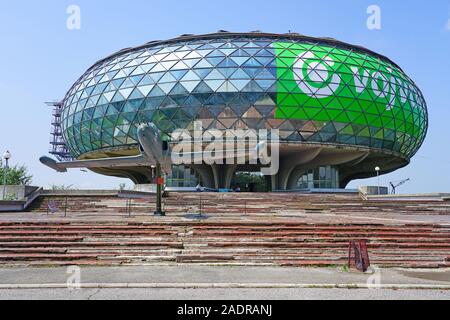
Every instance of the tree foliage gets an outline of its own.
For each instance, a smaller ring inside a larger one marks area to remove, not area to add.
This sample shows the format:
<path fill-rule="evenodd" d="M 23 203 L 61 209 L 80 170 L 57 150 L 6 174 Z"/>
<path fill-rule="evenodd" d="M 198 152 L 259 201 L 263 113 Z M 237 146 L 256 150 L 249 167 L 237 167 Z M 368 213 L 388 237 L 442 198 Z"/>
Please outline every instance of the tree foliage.
<path fill-rule="evenodd" d="M 59 191 L 59 190 L 63 191 L 68 190 L 78 190 L 74 185 L 70 184 L 71 185 L 67 185 L 61 184 L 62 185 L 53 184 L 51 186 L 50 184 L 50 189 L 54 191 Z"/>
<path fill-rule="evenodd" d="M 234 177 L 232 185 L 235 187 L 239 186 L 242 192 L 247 192 L 251 191 L 260 192 L 264 192 L 269 191 L 269 187 L 266 182 L 264 176 L 258 174 L 247 172 L 237 172 Z"/>
<path fill-rule="evenodd" d="M 7 171 L 6 178 L 6 184 L 9 185 L 27 185 L 31 184 L 32 180 L 32 175 L 29 174 L 28 171 L 27 167 L 24 165 L 17 165 L 13 166 L 9 166 Z M 5 171 L 4 164 L 1 158 L 0 160 L 0 184 L 4 183 L 3 182 Z"/>

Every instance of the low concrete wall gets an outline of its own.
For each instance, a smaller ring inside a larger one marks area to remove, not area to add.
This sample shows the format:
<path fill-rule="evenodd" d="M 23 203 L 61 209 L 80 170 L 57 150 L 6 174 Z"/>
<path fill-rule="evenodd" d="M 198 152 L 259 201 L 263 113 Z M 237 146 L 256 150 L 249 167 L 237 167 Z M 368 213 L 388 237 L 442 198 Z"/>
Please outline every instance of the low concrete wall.
<path fill-rule="evenodd" d="M 9 199 L 12 200 L 23 200 L 32 193 L 38 189 L 39 188 L 34 186 L 12 185 L 7 185 L 5 191 L 6 198 L 13 196 L 15 198 L 13 199 Z M 3 199 L 4 187 L 0 185 L 0 200 L 2 200 Z"/>
<path fill-rule="evenodd" d="M 98 189 L 100 190 L 43 190 L 42 195 L 49 196 L 117 196 L 119 191 L 117 190 L 102 190 Z"/>
<path fill-rule="evenodd" d="M 25 201 L 0 201 L 0 212 L 11 212 L 22 211 L 24 207 Z"/>
<path fill-rule="evenodd" d="M 156 184 L 136 184 L 133 189 L 132 191 L 142 192 L 155 193 L 156 193 Z"/>
<path fill-rule="evenodd" d="M 380 186 L 381 187 L 375 186 L 361 186 L 357 189 L 359 189 L 359 191 L 365 195 L 378 195 L 378 187 L 379 189 L 379 194 L 382 195 L 388 195 L 388 187 Z"/>
<path fill-rule="evenodd" d="M 343 189 L 323 188 L 322 189 L 316 188 L 313 188 L 309 189 L 300 189 L 280 190 L 275 190 L 272 192 L 281 193 L 322 193 L 326 194 L 353 193 L 359 193 L 359 190 L 355 189 Z"/>
<path fill-rule="evenodd" d="M 373 200 L 387 200 L 410 201 L 446 201 L 450 200 L 450 194 L 448 193 L 424 193 L 422 194 L 408 194 L 386 195 L 371 195 L 367 197 L 368 199 Z"/>

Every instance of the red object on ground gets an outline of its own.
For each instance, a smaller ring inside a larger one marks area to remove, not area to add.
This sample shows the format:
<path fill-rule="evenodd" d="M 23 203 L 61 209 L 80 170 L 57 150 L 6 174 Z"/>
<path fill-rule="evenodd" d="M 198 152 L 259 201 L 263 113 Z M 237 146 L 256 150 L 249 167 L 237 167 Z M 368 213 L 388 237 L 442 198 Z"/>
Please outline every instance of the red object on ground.
<path fill-rule="evenodd" d="M 358 271 L 366 272 L 370 264 L 369 256 L 367 248 L 367 240 L 353 240 L 349 242 L 349 249 L 348 264 L 349 268 L 355 267 Z"/>

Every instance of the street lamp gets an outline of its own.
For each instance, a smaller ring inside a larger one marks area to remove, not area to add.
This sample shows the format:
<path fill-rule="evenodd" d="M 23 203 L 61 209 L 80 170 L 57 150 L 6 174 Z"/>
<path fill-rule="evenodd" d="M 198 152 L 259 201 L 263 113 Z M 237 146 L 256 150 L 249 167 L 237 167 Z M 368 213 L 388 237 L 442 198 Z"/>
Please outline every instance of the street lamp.
<path fill-rule="evenodd" d="M 3 200 L 5 200 L 6 196 L 6 180 L 8 168 L 8 162 L 11 157 L 11 153 L 7 150 L 3 155 L 3 157 L 5 161 L 4 171 L 3 176 Z"/>
<path fill-rule="evenodd" d="M 375 170 L 377 174 L 377 179 L 378 183 L 377 181 L 378 187 L 377 186 L 378 191 L 378 195 L 380 195 L 380 184 L 379 175 L 380 167 L 376 166 L 378 167 L 375 167 Z"/>
<path fill-rule="evenodd" d="M 156 162 L 155 170 L 156 172 L 157 193 L 156 196 L 156 210 L 153 215 L 161 216 L 165 216 L 165 212 L 163 211 L 162 210 L 162 190 L 164 182 L 164 180 L 161 173 L 161 164 L 158 162 Z"/>

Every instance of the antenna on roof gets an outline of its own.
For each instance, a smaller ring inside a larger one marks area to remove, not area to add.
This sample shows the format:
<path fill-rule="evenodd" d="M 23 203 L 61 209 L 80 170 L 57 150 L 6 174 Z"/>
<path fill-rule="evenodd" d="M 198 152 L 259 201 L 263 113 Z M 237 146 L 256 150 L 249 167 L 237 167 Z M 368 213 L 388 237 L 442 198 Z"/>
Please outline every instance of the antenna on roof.
<path fill-rule="evenodd" d="M 57 106 L 61 106 L 62 104 L 62 102 L 57 100 L 53 100 L 55 101 L 51 101 L 43 102 L 48 106 L 54 107 Z"/>

